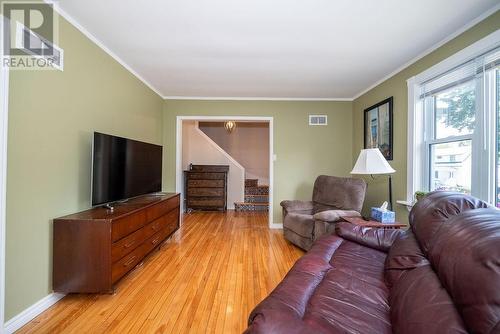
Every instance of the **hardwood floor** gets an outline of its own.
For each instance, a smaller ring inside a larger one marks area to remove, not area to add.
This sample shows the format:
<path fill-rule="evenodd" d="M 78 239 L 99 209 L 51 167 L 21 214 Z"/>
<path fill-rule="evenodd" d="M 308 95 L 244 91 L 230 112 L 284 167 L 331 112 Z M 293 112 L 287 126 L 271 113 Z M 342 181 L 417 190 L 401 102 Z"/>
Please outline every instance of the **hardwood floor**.
<path fill-rule="evenodd" d="M 231 212 L 225 213 L 196 213 L 185 215 L 182 227 L 160 249 L 147 258 L 143 265 L 132 272 L 119 283 L 115 295 L 69 295 L 20 329 L 19 333 L 240 333 L 245 329 L 249 313 L 277 284 L 303 252 L 285 240 L 281 230 L 270 230 L 267 226 L 267 213 L 241 212 Z"/>

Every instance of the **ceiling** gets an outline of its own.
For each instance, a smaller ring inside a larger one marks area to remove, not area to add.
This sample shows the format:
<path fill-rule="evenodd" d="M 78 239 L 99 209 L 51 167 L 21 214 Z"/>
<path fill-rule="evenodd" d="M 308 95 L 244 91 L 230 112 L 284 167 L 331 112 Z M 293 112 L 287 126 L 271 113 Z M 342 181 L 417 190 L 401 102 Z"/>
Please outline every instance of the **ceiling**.
<path fill-rule="evenodd" d="M 210 1 L 190 0 L 151 0 L 147 1 L 115 0 L 63 0 L 58 4 L 71 20 L 78 24 L 163 97 L 201 97 L 351 99 L 483 14 L 499 4 L 499 0 L 309 0 L 214 0 Z"/>

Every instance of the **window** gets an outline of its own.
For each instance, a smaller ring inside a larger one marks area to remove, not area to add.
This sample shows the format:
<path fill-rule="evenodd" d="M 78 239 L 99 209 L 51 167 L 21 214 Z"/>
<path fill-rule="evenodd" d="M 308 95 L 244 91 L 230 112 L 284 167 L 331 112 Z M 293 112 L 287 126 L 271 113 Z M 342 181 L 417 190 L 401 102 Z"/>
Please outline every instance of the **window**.
<path fill-rule="evenodd" d="M 496 109 L 496 165 L 496 174 L 495 201 L 496 207 L 500 208 L 500 71 L 497 67 L 496 71 L 496 99 L 495 103 Z"/>
<path fill-rule="evenodd" d="M 408 81 L 409 92 L 408 201 L 412 200 L 415 191 L 451 190 L 473 195 L 500 207 L 500 36 L 498 31 Z"/>
<path fill-rule="evenodd" d="M 464 82 L 460 80 L 454 83 L 444 84 L 443 79 L 439 84 L 444 86 L 437 86 L 431 82 L 422 86 L 423 93 L 421 97 L 424 108 L 424 118 L 430 120 L 427 124 L 428 130 L 424 139 L 424 156 L 428 156 L 429 165 L 424 172 L 424 176 L 433 175 L 435 176 L 426 178 L 426 190 L 452 190 L 470 194 L 472 177 L 471 161 L 472 157 L 472 138 L 475 130 L 476 98 L 475 80 L 469 80 Z M 425 87 L 432 87 L 431 91 L 427 92 Z M 451 76 L 456 80 L 456 76 Z"/>

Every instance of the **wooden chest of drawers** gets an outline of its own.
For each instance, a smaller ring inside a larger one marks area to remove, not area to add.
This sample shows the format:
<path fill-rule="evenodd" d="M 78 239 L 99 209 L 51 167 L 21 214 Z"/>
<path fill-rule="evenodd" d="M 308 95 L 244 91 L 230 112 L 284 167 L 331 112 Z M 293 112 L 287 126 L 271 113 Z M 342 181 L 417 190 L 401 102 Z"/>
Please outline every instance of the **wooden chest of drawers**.
<path fill-rule="evenodd" d="M 175 231 L 179 228 L 180 200 L 179 194 L 161 194 L 141 196 L 119 205 L 112 211 L 102 208 L 96 208 L 60 218 L 54 219 L 53 288 L 55 292 L 72 293 L 110 293 L 117 282 L 138 264 L 152 251 L 157 248 Z"/>
<path fill-rule="evenodd" d="M 220 210 L 225 211 L 227 208 L 227 175 L 230 167 L 226 165 L 190 165 L 190 170 L 184 172 L 185 190 L 185 205 L 186 211 L 195 210 Z"/>

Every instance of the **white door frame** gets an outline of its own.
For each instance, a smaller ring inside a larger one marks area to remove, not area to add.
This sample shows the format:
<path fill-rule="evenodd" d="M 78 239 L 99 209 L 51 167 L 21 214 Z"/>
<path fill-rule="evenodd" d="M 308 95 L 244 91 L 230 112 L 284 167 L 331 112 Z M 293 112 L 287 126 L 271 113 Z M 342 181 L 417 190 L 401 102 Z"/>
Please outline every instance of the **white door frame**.
<path fill-rule="evenodd" d="M 176 192 L 180 193 L 183 197 L 184 190 L 182 186 L 183 171 L 182 164 L 182 121 L 186 120 L 207 121 L 248 121 L 269 122 L 269 212 L 268 216 L 269 222 L 269 228 L 282 228 L 282 224 L 273 224 L 273 210 L 274 176 L 274 144 L 273 117 L 247 116 L 177 116 L 176 125 Z M 183 203 L 181 203 L 181 207 L 183 210 Z"/>
<path fill-rule="evenodd" d="M 1 323 L 0 332 L 3 332 L 3 329 L 5 321 L 5 247 L 6 215 L 6 206 L 7 154 L 8 113 L 9 89 L 9 70 L 0 65 L 0 325 Z M 3 45 L 0 49 L 3 55 Z M 3 24 L 2 20 L 0 18 L 0 24 Z"/>

